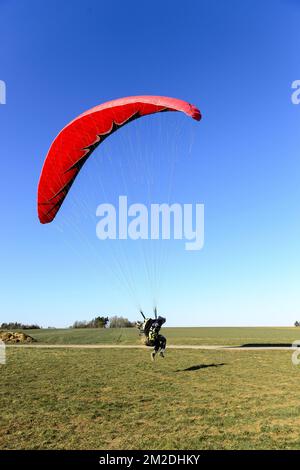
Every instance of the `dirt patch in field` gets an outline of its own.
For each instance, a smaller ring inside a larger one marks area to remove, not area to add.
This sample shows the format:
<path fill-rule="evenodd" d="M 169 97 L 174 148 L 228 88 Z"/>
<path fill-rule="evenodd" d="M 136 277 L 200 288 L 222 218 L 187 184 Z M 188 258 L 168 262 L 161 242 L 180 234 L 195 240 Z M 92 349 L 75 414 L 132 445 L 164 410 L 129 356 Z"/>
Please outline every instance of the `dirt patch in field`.
<path fill-rule="evenodd" d="M 22 332 L 1 331 L 0 332 L 0 340 L 7 344 L 11 344 L 22 343 L 22 344 L 27 343 L 32 343 L 36 341 L 33 337 Z"/>

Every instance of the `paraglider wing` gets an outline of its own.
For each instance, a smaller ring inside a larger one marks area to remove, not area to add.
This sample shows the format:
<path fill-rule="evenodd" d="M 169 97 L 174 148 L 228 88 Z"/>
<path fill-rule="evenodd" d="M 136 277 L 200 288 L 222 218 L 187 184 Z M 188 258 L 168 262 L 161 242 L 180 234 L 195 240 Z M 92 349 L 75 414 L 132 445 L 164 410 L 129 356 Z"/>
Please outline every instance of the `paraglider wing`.
<path fill-rule="evenodd" d="M 51 145 L 45 160 L 38 185 L 38 215 L 41 223 L 50 223 L 56 215 L 78 173 L 90 155 L 101 142 L 120 127 L 137 118 L 154 113 L 166 111 L 180 111 L 197 120 L 201 119 L 200 111 L 194 106 L 184 101 L 172 98 L 156 96 L 136 96 L 114 100 L 92 108 L 79 116 L 62 129 Z"/>

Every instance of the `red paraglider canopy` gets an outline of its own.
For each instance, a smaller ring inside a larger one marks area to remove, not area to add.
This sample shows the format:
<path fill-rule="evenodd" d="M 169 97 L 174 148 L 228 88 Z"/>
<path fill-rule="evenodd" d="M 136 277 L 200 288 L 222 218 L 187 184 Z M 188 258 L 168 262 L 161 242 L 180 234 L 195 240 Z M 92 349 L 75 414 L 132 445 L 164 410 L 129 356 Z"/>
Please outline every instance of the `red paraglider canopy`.
<path fill-rule="evenodd" d="M 60 132 L 51 145 L 45 160 L 38 185 L 38 215 L 41 223 L 50 223 L 56 215 L 76 177 L 85 162 L 98 145 L 108 136 L 122 126 L 133 120 L 146 115 L 164 111 L 178 111 L 183 112 L 194 119 L 199 121 L 201 117 L 200 111 L 194 106 L 184 101 L 172 98 L 156 96 L 134 96 L 110 101 L 95 107 L 85 112 L 72 121 Z"/>

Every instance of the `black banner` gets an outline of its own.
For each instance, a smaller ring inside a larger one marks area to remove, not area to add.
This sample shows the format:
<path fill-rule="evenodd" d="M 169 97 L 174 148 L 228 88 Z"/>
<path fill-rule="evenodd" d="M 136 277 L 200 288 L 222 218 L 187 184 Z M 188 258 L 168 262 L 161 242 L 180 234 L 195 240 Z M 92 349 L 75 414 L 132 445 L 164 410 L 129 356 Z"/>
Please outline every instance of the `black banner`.
<path fill-rule="evenodd" d="M 25 451 L 0 451 L 0 463 L 11 465 L 22 465 L 23 468 L 39 466 L 50 466 L 59 464 L 67 467 L 78 468 L 100 468 L 106 466 L 133 469 L 144 466 L 155 465 L 169 465 L 174 466 L 178 465 L 197 466 L 201 466 L 205 468 L 209 464 L 225 465 L 228 464 L 260 464 L 264 463 L 268 464 L 272 463 L 283 464 L 292 463 L 294 459 L 300 456 L 300 451 L 203 451 L 199 450 L 179 451 L 159 451 L 155 450 L 151 451 L 72 451 L 36 451 L 29 450 Z"/>

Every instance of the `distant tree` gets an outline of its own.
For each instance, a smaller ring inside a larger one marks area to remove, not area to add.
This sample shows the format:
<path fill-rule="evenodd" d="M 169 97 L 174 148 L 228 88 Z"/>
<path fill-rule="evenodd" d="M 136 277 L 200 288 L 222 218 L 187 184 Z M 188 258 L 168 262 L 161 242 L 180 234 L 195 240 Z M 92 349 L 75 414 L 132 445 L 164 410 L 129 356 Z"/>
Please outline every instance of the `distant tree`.
<path fill-rule="evenodd" d="M 297 320 L 294 324 L 295 327 L 299 327 L 300 325 L 300 324 Z"/>
<path fill-rule="evenodd" d="M 75 321 L 71 328 L 105 328 L 109 321 L 108 317 L 102 317 L 98 316 L 90 321 Z"/>
<path fill-rule="evenodd" d="M 105 328 L 109 321 L 108 317 L 101 317 L 99 316 L 94 319 L 93 318 L 92 322 L 91 322 L 93 326 L 90 327 L 99 328 Z"/>
<path fill-rule="evenodd" d="M 128 319 L 121 316 L 114 316 L 109 319 L 109 327 L 112 328 L 131 328 L 135 326 L 135 323 L 129 321 Z"/>

